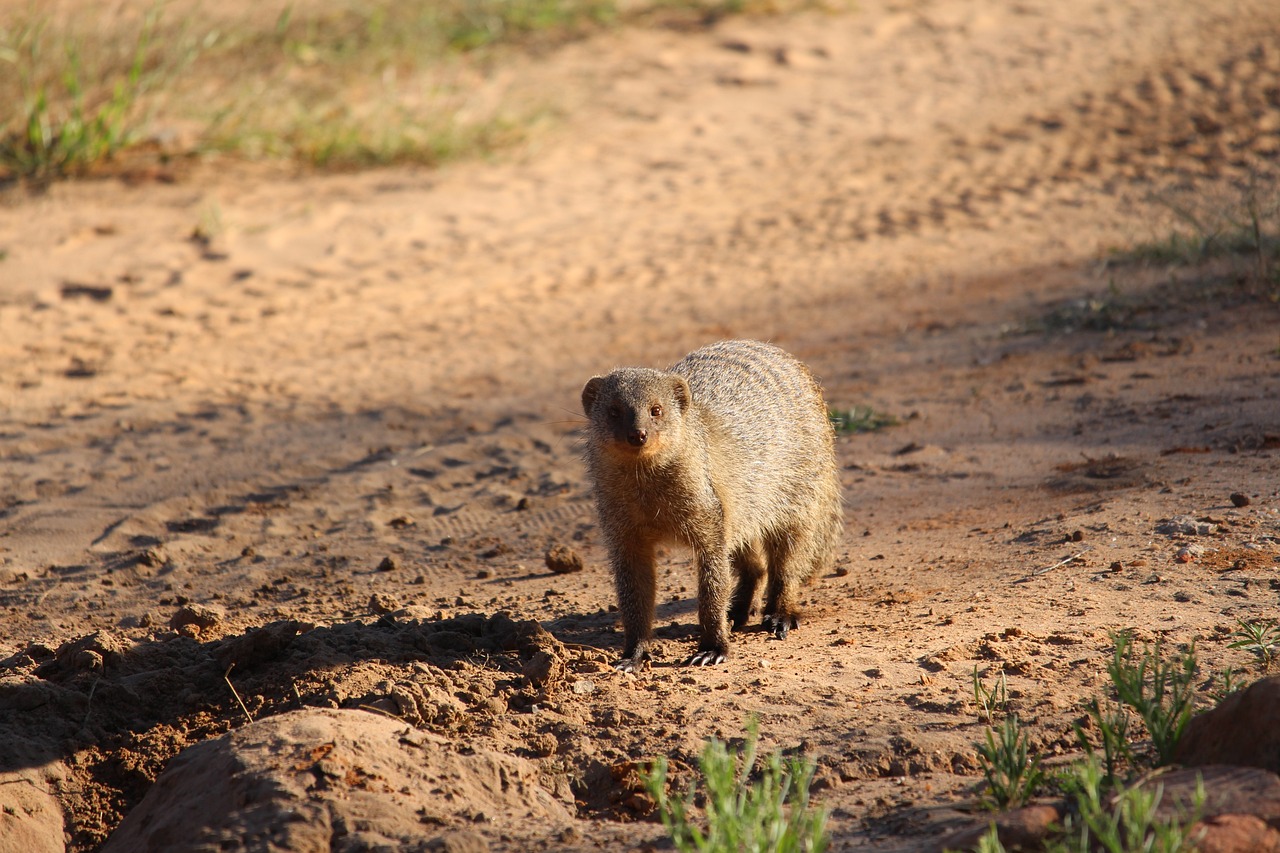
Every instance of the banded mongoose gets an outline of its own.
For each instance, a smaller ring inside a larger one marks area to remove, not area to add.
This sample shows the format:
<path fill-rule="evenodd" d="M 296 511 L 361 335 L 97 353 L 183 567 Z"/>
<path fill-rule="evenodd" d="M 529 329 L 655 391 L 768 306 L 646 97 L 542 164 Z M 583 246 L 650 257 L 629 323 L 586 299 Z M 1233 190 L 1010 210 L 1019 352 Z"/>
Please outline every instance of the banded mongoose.
<path fill-rule="evenodd" d="M 797 591 L 800 584 L 831 563 L 842 528 L 841 498 L 835 463 L 833 430 L 819 384 L 803 364 L 775 345 L 737 339 L 712 344 L 687 355 L 665 371 L 643 368 L 621 368 L 587 381 L 581 396 L 588 422 L 585 454 L 603 534 L 607 544 L 626 641 L 618 669 L 632 672 L 650 657 L 656 597 L 656 548 L 663 543 L 680 543 L 692 548 L 698 576 L 699 646 L 686 663 L 700 666 L 722 663 L 728 654 L 730 625 L 741 629 L 751 613 L 760 580 L 766 579 L 762 624 L 780 641 L 798 624 Z"/>

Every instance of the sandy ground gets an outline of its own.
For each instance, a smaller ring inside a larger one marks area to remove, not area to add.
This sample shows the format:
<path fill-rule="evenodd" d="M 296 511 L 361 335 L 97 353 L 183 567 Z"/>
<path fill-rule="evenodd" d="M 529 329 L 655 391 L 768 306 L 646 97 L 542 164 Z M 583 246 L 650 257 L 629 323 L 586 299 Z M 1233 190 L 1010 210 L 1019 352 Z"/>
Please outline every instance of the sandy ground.
<path fill-rule="evenodd" d="M 370 708 L 461 754 L 519 763 L 521 797 L 484 799 L 461 781 L 447 808 L 399 838 L 465 825 L 495 849 L 635 847 L 662 837 L 638 795 L 631 762 L 662 753 L 690 767 L 708 736 L 736 737 L 755 713 L 765 742 L 817 760 L 817 800 L 830 810 L 834 849 L 913 850 L 965 820 L 979 781 L 971 674 L 1006 672 L 1012 704 L 1048 756 L 1072 755 L 1080 702 L 1103 689 L 1112 629 L 1197 647 L 1204 675 L 1250 658 L 1227 647 L 1238 619 L 1274 618 L 1280 586 L 1280 370 L 1276 294 L 1242 257 L 1194 268 L 1116 262 L 1111 251 L 1169 235 L 1168 193 L 1191 186 L 1202 199 L 1277 163 L 1280 146 L 1280 7 L 1271 1 L 867 2 L 849 14 L 727 21 L 707 31 L 608 33 L 494 74 L 489 95 L 552 97 L 564 118 L 497 162 L 304 178 L 237 164 L 211 164 L 173 184 L 89 182 L 5 197 L 0 220 L 0 732 L 11 745 L 0 771 L 55 796 L 48 849 L 98 848 L 182 748 L 298 708 Z M 694 579 L 682 552 L 663 557 L 658 662 L 636 677 L 609 669 L 622 644 L 578 451 L 579 391 L 587 378 L 621 364 L 664 365 L 707 341 L 736 336 L 774 340 L 811 364 L 834 407 L 869 406 L 901 423 L 837 440 L 848 518 L 837 571 L 807 588 L 808 619 L 782 643 L 743 631 L 725 665 L 692 671 L 679 665 L 695 641 Z M 576 549 L 587 566 L 580 574 L 550 574 L 543 555 L 555 543 Z"/>

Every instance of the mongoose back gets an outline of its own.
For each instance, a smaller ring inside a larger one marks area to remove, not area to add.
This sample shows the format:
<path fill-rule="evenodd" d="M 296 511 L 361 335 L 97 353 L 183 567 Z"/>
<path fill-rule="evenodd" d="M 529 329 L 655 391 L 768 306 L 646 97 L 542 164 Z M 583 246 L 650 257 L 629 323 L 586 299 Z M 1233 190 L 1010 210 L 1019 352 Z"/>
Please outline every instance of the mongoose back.
<path fill-rule="evenodd" d="M 650 656 L 656 598 L 656 548 L 663 543 L 680 543 L 692 548 L 697 571 L 700 641 L 689 665 L 720 664 L 728 653 L 730 626 L 742 628 L 751 613 L 760 581 L 766 579 L 762 622 L 772 636 L 782 640 L 798 624 L 797 589 L 800 584 L 831 563 L 841 530 L 841 498 L 835 463 L 833 430 L 819 384 L 802 363 L 778 347 L 751 340 L 717 342 L 691 353 L 665 371 L 625 367 L 587 381 L 581 396 L 587 419 L 586 457 L 603 534 L 608 546 L 626 644 L 617 668 L 631 672 Z"/>

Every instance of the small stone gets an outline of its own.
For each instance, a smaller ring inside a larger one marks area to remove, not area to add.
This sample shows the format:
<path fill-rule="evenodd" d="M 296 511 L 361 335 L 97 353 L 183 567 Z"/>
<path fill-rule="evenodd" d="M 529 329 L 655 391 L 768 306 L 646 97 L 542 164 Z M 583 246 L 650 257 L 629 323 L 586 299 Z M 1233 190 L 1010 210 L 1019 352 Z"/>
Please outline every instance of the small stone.
<path fill-rule="evenodd" d="M 169 626 L 173 629 L 190 636 L 181 629 L 192 625 L 201 631 L 205 631 L 217 625 L 224 620 L 225 614 L 221 607 L 214 605 L 190 603 L 182 605 L 169 620 Z"/>
<path fill-rule="evenodd" d="M 378 614 L 388 614 L 400 609 L 400 604 L 394 597 L 381 593 L 374 593 L 369 600 L 369 608 L 371 612 Z"/>
<path fill-rule="evenodd" d="M 1082 530 L 1076 529 L 1070 536 L 1071 542 L 1081 542 L 1084 538 L 1084 534 Z"/>
<path fill-rule="evenodd" d="M 394 558 L 390 556 L 385 556 L 377 566 L 377 571 L 394 571 L 400 567 Z"/>
<path fill-rule="evenodd" d="M 1164 535 L 1175 536 L 1206 536 L 1217 532 L 1219 527 L 1216 523 L 1199 520 L 1189 516 L 1177 516 L 1162 521 L 1156 525 L 1156 532 Z"/>
<path fill-rule="evenodd" d="M 522 673 L 534 687 L 543 687 L 563 677 L 564 663 L 559 658 L 550 652 L 543 650 L 538 652 L 522 666 Z"/>
<path fill-rule="evenodd" d="M 83 649 L 76 653 L 72 660 L 72 664 L 74 668 L 81 671 L 102 672 L 104 661 L 103 656 L 97 652 L 89 649 Z"/>
<path fill-rule="evenodd" d="M 577 695 L 587 695 L 596 691 L 596 686 L 593 681 L 585 679 L 581 679 L 574 682 L 571 686 L 571 691 Z"/>
<path fill-rule="evenodd" d="M 1180 563 L 1190 563 L 1194 558 L 1193 553 L 1187 548 L 1182 548 L 1175 554 L 1174 559 Z"/>
<path fill-rule="evenodd" d="M 1238 508 L 1249 506 L 1252 503 L 1250 497 L 1240 492 L 1235 492 L 1230 495 L 1230 500 L 1233 505 Z"/>
<path fill-rule="evenodd" d="M 548 569 L 555 574 L 567 574 L 582 571 L 584 567 L 584 563 L 580 555 L 567 545 L 557 543 L 548 550 L 545 557 L 545 561 Z"/>

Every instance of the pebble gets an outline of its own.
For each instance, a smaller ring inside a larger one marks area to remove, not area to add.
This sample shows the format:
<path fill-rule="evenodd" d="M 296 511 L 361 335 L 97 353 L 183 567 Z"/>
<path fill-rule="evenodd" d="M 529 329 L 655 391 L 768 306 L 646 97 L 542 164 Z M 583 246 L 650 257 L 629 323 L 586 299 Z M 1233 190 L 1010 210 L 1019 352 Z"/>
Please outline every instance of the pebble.
<path fill-rule="evenodd" d="M 583 571 L 584 563 L 580 555 L 567 545 L 558 543 L 551 546 L 546 553 L 545 562 L 548 569 L 555 574 L 566 574 Z"/>
<path fill-rule="evenodd" d="M 1235 492 L 1230 495 L 1230 501 L 1235 507 L 1242 508 L 1250 505 L 1251 499 L 1245 494 L 1239 492 Z"/>

